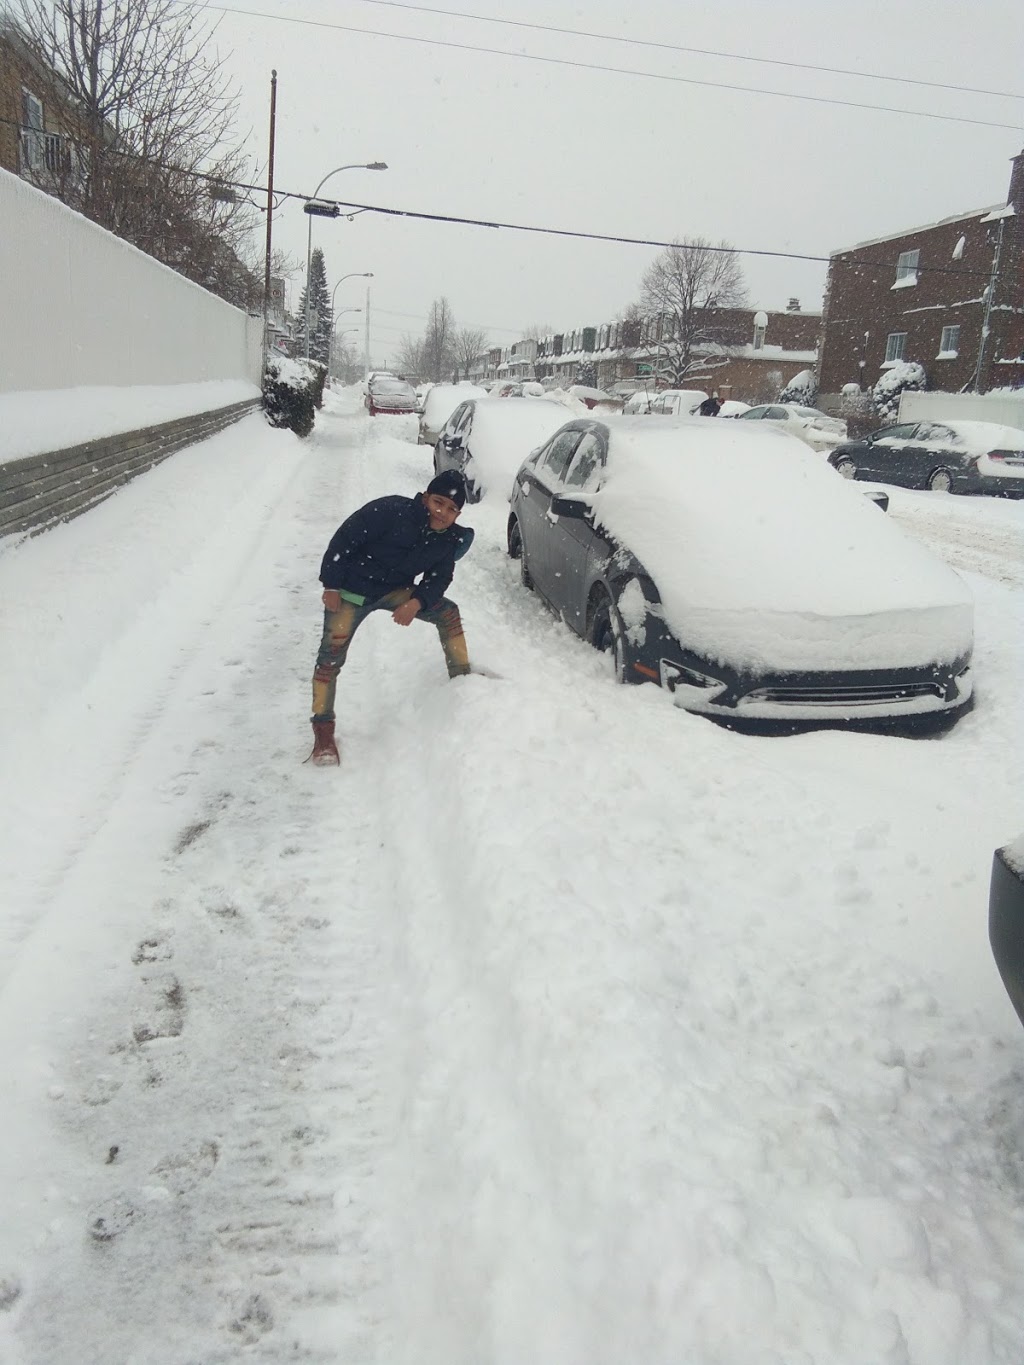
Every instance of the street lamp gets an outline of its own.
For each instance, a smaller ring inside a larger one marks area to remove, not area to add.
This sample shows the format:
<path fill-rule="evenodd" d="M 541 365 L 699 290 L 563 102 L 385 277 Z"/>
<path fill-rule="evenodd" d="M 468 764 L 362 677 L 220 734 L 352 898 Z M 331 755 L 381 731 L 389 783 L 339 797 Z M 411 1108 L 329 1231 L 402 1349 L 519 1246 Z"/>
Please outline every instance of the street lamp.
<path fill-rule="evenodd" d="M 361 278 L 374 278 L 373 272 L 351 272 L 339 278 L 332 291 L 331 302 L 332 314 L 333 316 L 334 300 L 337 289 L 342 282 L 347 279 L 356 277 Z"/>
<path fill-rule="evenodd" d="M 388 167 L 386 163 L 380 161 L 371 163 L 354 163 L 337 167 L 322 178 L 310 200 L 303 205 L 304 211 L 309 217 L 307 240 L 306 286 L 305 335 L 305 355 L 308 360 L 310 343 L 310 283 L 312 216 L 338 217 L 341 211 L 338 205 L 318 200 L 317 196 L 328 179 L 335 174 L 348 169 L 365 169 L 375 171 L 386 171 Z"/>
<path fill-rule="evenodd" d="M 333 324 L 337 318 L 344 314 L 349 312 L 360 313 L 364 310 L 360 308 L 342 308 L 336 315 L 333 310 L 333 299 L 334 295 L 332 291 L 332 330 L 329 340 L 328 363 L 328 377 L 331 377 L 332 372 L 333 354 L 335 338 L 338 334 Z M 358 331 L 358 328 L 345 329 L 342 335 L 349 331 Z"/>

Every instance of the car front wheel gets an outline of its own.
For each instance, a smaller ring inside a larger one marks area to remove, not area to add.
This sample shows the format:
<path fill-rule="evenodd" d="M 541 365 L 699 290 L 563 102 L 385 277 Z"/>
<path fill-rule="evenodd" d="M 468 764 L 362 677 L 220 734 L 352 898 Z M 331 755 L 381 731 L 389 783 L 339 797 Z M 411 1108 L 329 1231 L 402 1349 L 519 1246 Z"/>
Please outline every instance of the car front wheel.
<path fill-rule="evenodd" d="M 523 586 L 529 590 L 533 591 L 533 582 L 527 567 L 521 531 L 518 520 L 513 519 L 509 528 L 508 537 L 508 555 L 514 560 L 518 560 L 520 564 L 520 575 Z"/>
<path fill-rule="evenodd" d="M 857 468 L 855 463 L 850 457 L 846 456 L 839 459 L 835 462 L 834 467 L 841 476 L 847 479 L 854 479 L 856 476 Z"/>
<path fill-rule="evenodd" d="M 949 493 L 953 491 L 954 478 L 951 470 L 943 466 L 932 471 L 927 480 L 926 486 L 928 490 Z"/>
<path fill-rule="evenodd" d="M 593 647 L 599 651 L 609 655 L 614 671 L 615 680 L 620 683 L 627 682 L 627 668 L 625 630 L 618 610 L 610 595 L 605 591 L 596 606 L 592 618 L 589 638 Z"/>

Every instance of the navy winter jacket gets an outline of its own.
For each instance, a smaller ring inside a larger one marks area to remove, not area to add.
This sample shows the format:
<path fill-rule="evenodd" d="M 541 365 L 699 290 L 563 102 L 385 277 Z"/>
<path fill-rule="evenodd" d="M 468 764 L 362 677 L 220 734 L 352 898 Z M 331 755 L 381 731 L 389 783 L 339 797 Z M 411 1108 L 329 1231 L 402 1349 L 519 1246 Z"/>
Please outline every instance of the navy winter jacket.
<path fill-rule="evenodd" d="M 467 552 L 474 538 L 473 529 L 455 524 L 440 533 L 430 530 L 427 511 L 419 496 L 412 498 L 394 495 L 371 501 L 350 516 L 335 532 L 322 560 L 320 579 L 326 589 L 343 589 L 373 602 L 396 588 L 410 586 L 422 575 L 412 594 L 426 610 L 435 606 L 453 579 L 455 562 Z"/>

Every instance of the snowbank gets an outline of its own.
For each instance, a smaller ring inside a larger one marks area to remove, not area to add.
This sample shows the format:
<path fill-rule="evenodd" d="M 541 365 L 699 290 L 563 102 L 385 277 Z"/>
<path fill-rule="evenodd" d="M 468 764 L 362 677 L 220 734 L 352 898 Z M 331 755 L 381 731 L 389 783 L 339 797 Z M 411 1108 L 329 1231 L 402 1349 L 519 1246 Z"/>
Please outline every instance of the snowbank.
<path fill-rule="evenodd" d="M 17 392 L 0 394 L 0 429 L 3 433 L 2 460 L 11 460 L 62 449 L 85 442 L 205 412 L 248 399 L 260 398 L 260 387 L 245 380 L 218 380 L 184 384 L 152 386 L 103 386 Z"/>

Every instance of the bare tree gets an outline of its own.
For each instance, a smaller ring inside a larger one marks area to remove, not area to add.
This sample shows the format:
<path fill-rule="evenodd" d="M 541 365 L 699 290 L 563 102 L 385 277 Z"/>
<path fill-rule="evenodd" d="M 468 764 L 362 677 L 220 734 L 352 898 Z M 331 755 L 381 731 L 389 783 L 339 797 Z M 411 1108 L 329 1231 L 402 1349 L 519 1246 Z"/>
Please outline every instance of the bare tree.
<path fill-rule="evenodd" d="M 29 46 L 62 80 L 79 109 L 84 133 L 59 187 L 60 197 L 95 221 L 198 282 L 244 305 L 257 286 L 238 255 L 255 219 L 255 206 L 228 182 L 245 182 L 242 155 L 231 148 L 236 99 L 210 42 L 213 32 L 197 0 L 21 0 L 22 23 Z"/>
<path fill-rule="evenodd" d="M 395 364 L 399 373 L 408 376 L 424 377 L 424 371 L 423 342 L 405 333 L 399 344 Z"/>
<path fill-rule="evenodd" d="M 554 333 L 555 329 L 550 323 L 544 322 L 539 323 L 532 323 L 527 326 L 523 333 L 523 339 L 528 340 L 539 340 Z"/>
<path fill-rule="evenodd" d="M 456 365 L 462 369 L 462 378 L 468 380 L 472 363 L 487 347 L 487 333 L 484 329 L 468 327 L 464 327 L 455 332 L 453 340 L 453 349 Z"/>
<path fill-rule="evenodd" d="M 433 302 L 428 317 L 426 332 L 423 339 L 421 360 L 424 372 L 423 377 L 436 382 L 455 372 L 456 363 L 454 350 L 455 330 L 455 318 L 447 298 L 442 296 Z"/>
<path fill-rule="evenodd" d="M 741 342 L 743 331 L 727 315 L 729 311 L 747 307 L 746 290 L 738 254 L 725 242 L 714 244 L 700 238 L 686 244 L 677 243 L 659 253 L 642 278 L 640 304 L 649 334 L 643 339 L 658 378 L 672 386 L 680 386 L 690 373 L 705 372 L 727 363 L 732 349 Z"/>

